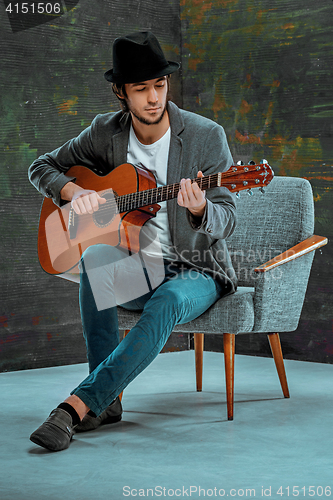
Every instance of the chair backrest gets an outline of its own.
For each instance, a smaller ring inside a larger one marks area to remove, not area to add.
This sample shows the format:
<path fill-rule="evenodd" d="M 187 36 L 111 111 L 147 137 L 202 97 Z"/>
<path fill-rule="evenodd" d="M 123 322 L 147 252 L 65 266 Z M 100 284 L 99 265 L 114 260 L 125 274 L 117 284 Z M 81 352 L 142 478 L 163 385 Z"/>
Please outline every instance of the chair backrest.
<path fill-rule="evenodd" d="M 314 227 L 314 210 L 311 184 L 305 179 L 300 178 L 276 176 L 262 194 L 258 189 L 253 191 L 253 196 L 249 196 L 246 192 L 241 192 L 240 197 L 237 201 L 237 226 L 232 236 L 228 238 L 227 243 L 235 269 L 239 279 L 239 286 L 252 286 L 256 278 L 253 270 L 256 266 L 266 262 L 277 255 L 307 238 L 313 235 Z"/>

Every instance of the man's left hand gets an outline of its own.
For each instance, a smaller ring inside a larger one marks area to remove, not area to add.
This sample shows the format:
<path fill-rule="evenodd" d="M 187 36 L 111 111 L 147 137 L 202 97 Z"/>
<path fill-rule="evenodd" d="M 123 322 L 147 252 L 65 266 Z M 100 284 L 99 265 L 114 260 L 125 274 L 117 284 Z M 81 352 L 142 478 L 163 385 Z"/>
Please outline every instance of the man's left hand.
<path fill-rule="evenodd" d="M 192 183 L 190 179 L 182 179 L 180 182 L 180 188 L 177 200 L 179 205 L 186 208 L 196 217 L 202 217 L 204 214 L 206 203 L 205 191 L 201 190 L 196 182 Z M 199 178 L 204 177 L 203 173 L 199 170 L 198 175 Z"/>

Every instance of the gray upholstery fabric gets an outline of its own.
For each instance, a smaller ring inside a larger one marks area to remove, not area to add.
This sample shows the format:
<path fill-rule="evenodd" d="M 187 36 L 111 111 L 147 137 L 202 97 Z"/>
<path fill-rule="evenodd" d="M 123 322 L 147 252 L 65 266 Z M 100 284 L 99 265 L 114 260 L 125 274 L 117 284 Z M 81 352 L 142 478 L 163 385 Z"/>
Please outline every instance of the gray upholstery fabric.
<path fill-rule="evenodd" d="M 216 303 L 204 314 L 198 318 L 188 323 L 176 326 L 174 330 L 178 332 L 220 334 L 224 332 L 238 333 L 241 332 L 251 332 L 254 324 L 254 306 L 253 302 L 254 292 L 254 288 L 248 287 L 239 287 L 235 293 L 227 296 Z M 129 312 L 119 306 L 118 313 L 119 323 L 123 329 L 130 329 L 136 323 L 140 316 L 140 313 Z"/>
<path fill-rule="evenodd" d="M 253 332 L 277 333 L 296 330 L 302 309 L 314 254 L 314 251 L 267 272 L 259 274 L 256 284 L 254 303 L 254 311 L 255 321 Z"/>
<path fill-rule="evenodd" d="M 237 205 L 237 215 L 238 223 L 234 232 L 227 242 L 234 266 L 241 286 L 253 286 L 256 279 L 253 269 L 312 235 L 314 228 L 314 214 L 312 188 L 309 182 L 305 179 L 288 177 L 275 177 L 266 189 L 265 195 L 261 193 L 258 189 L 253 191 L 253 196 L 249 196 L 246 192 L 241 192 Z"/>
<path fill-rule="evenodd" d="M 221 299 L 204 314 L 195 320 L 184 325 L 177 325 L 174 331 L 200 333 L 218 333 L 275 332 L 294 331 L 297 327 L 303 304 L 314 254 L 312 252 L 264 273 L 253 273 L 256 267 L 313 235 L 314 225 L 314 213 L 312 189 L 310 184 L 306 179 L 287 177 L 275 177 L 267 188 L 264 195 L 256 189 L 251 197 L 243 192 L 237 203 L 238 226 L 227 242 L 239 281 L 238 291 Z M 120 329 L 130 329 L 141 315 L 118 308 Z"/>

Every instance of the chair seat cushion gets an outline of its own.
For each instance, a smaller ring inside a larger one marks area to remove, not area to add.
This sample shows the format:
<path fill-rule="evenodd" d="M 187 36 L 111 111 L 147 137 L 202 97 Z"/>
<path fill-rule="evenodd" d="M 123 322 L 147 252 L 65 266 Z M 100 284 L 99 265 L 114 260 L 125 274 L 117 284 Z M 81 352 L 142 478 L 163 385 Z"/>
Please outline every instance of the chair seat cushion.
<path fill-rule="evenodd" d="M 254 308 L 253 304 L 254 288 L 250 287 L 238 287 L 237 291 L 233 294 L 225 296 L 216 302 L 210 309 L 193 321 L 175 327 L 174 331 L 180 332 L 217 334 L 228 333 L 244 333 L 252 331 L 254 323 Z M 139 312 L 128 311 L 121 307 L 118 307 L 118 317 L 120 330 L 131 329 L 136 323 L 140 316 Z"/>

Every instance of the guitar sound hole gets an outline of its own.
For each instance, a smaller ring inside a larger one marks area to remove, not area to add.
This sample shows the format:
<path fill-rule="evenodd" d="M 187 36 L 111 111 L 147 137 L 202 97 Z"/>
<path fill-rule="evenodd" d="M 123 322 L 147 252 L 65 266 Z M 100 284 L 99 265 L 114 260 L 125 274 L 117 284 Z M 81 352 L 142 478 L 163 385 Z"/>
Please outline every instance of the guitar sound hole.
<path fill-rule="evenodd" d="M 116 200 L 117 194 L 113 191 L 107 191 L 100 195 L 108 201 L 104 204 L 101 204 L 98 211 L 93 214 L 93 219 L 96 226 L 102 228 L 107 226 L 112 223 L 116 215 L 117 211 L 116 204 Z"/>

